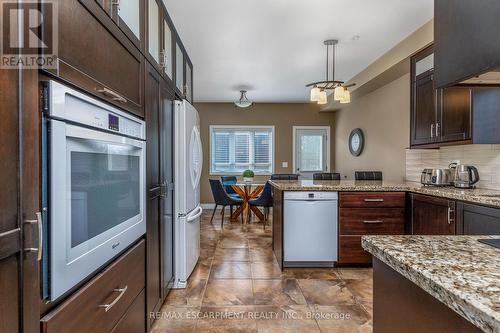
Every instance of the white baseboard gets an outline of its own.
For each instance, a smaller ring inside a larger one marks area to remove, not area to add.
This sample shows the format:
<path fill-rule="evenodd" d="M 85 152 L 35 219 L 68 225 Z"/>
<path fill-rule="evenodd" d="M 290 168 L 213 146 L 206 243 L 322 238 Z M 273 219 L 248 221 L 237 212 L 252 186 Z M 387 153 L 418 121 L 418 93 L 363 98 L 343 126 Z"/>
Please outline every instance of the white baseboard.
<path fill-rule="evenodd" d="M 215 208 L 215 204 L 213 203 L 201 203 L 201 207 L 204 209 L 213 209 Z"/>

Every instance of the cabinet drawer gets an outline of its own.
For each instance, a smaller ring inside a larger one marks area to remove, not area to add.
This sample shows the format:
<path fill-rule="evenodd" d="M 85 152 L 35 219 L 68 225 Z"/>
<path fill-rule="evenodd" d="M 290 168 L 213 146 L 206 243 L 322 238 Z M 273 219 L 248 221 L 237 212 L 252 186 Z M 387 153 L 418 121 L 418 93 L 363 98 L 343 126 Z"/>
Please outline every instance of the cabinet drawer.
<path fill-rule="evenodd" d="M 140 333 L 145 332 L 146 328 L 145 298 L 145 290 L 143 290 L 137 297 L 129 308 L 124 316 L 120 320 L 113 329 L 110 333 Z"/>
<path fill-rule="evenodd" d="M 361 243 L 361 236 L 339 236 L 339 244 L 338 263 L 347 264 L 370 264 L 372 261 L 372 256 L 362 248 Z"/>
<path fill-rule="evenodd" d="M 95 17 L 77 0 L 58 1 L 59 16 L 59 32 L 58 69 L 55 75 L 112 104 L 143 117 L 143 84 L 144 62 L 140 51 L 124 36 L 119 40 L 114 37 L 99 20 Z M 86 5 L 98 7 L 97 1 L 85 1 Z"/>
<path fill-rule="evenodd" d="M 43 331 L 45 333 L 54 333 L 69 332 L 73 333 L 100 332 L 110 332 L 145 286 L 145 242 L 143 240 L 116 260 L 108 267 L 71 296 L 53 311 L 41 319 Z M 112 304 L 106 308 L 101 305 Z"/>
<path fill-rule="evenodd" d="M 351 207 L 355 208 L 372 207 L 405 207 L 405 192 L 346 192 L 340 194 L 340 207 Z"/>
<path fill-rule="evenodd" d="M 339 215 L 339 235 L 355 235 L 378 234 L 404 234 L 405 211 L 404 208 L 341 208 Z"/>

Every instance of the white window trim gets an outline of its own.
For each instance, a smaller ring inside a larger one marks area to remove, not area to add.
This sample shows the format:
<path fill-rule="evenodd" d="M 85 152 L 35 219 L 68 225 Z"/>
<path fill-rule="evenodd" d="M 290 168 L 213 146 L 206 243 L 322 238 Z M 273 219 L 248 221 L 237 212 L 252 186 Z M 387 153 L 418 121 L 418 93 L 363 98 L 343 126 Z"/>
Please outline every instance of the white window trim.
<path fill-rule="evenodd" d="M 331 151 L 331 147 L 330 143 L 331 139 L 331 127 L 329 126 L 293 126 L 292 130 L 293 132 L 293 146 L 292 150 L 293 152 L 292 161 L 293 169 L 293 173 L 296 173 L 296 134 L 297 130 L 309 129 L 316 130 L 326 130 L 327 132 L 327 148 L 326 146 L 327 151 L 326 154 L 327 172 L 333 172 L 330 170 L 332 170 L 330 165 L 331 163 L 330 159 Z"/>
<path fill-rule="evenodd" d="M 255 175 L 257 176 L 261 175 L 266 176 L 272 175 L 275 171 L 275 149 L 276 145 L 275 138 L 275 126 L 269 125 L 209 125 L 209 161 L 209 175 L 212 176 L 235 175 L 240 175 L 240 172 L 212 172 L 212 146 L 213 130 L 216 129 L 225 129 L 223 128 L 232 129 L 251 130 L 258 129 L 262 129 L 271 130 L 272 146 L 272 150 L 271 173 L 260 173 Z"/>

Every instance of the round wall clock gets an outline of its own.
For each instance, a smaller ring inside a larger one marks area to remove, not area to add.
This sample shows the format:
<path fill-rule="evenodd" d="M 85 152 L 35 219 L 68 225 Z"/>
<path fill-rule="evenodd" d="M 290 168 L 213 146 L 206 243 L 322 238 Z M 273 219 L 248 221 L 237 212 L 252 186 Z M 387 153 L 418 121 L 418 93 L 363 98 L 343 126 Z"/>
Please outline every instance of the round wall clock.
<path fill-rule="evenodd" d="M 362 130 L 359 128 L 355 128 L 357 129 L 352 130 L 349 137 L 349 148 L 350 152 L 353 156 L 357 156 L 361 155 L 362 152 L 364 147 L 364 136 Z"/>

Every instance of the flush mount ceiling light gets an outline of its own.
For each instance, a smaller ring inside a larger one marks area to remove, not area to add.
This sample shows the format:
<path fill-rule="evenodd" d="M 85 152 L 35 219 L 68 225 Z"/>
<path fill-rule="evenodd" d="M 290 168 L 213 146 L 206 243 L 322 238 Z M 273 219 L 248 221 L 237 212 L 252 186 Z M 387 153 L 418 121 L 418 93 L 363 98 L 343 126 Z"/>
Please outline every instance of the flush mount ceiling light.
<path fill-rule="evenodd" d="M 327 46 L 326 59 L 326 80 L 308 84 L 306 87 L 312 87 L 310 97 L 311 102 L 316 102 L 320 105 L 327 104 L 327 90 L 334 90 L 334 100 L 339 101 L 343 104 L 350 103 L 350 92 L 348 89 L 356 84 L 345 85 L 343 81 L 335 81 L 335 50 L 339 40 L 325 40 L 323 44 Z M 332 75 L 331 80 L 329 79 L 330 59 L 330 47 L 332 50 Z"/>
<path fill-rule="evenodd" d="M 248 91 L 244 90 L 241 90 L 240 92 L 241 94 L 240 99 L 233 103 L 238 107 L 243 108 L 247 108 L 253 105 L 253 102 L 252 102 L 247 98 L 246 93 Z"/>

